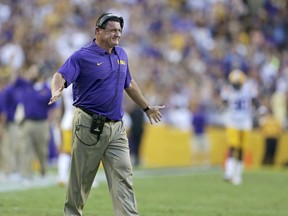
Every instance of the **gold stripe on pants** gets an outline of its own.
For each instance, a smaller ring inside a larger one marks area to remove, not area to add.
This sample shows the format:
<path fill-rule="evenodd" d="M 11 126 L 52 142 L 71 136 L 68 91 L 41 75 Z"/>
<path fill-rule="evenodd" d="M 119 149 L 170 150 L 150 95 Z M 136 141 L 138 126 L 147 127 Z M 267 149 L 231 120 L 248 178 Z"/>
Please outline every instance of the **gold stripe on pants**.
<path fill-rule="evenodd" d="M 91 189 L 92 184 L 99 167 L 101 160 L 103 165 L 106 176 L 113 205 L 114 213 L 115 216 L 138 216 L 137 206 L 132 183 L 132 166 L 130 161 L 129 148 L 127 137 L 123 121 L 115 122 L 106 122 L 99 141 L 96 145 L 97 139 L 97 135 L 90 133 L 90 127 L 92 119 L 93 118 L 78 108 L 74 111 L 73 126 L 73 143 L 71 167 L 70 176 L 68 184 L 66 200 L 64 210 L 64 216 L 78 216 L 82 215 L 82 211 Z"/>

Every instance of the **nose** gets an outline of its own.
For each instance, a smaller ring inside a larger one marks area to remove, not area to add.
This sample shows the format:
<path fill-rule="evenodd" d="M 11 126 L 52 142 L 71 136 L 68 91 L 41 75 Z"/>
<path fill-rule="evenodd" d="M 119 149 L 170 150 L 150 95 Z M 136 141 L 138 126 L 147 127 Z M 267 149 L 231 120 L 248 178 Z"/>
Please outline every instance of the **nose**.
<path fill-rule="evenodd" d="M 120 37 L 121 37 L 122 33 L 122 30 L 117 30 L 115 36 Z"/>

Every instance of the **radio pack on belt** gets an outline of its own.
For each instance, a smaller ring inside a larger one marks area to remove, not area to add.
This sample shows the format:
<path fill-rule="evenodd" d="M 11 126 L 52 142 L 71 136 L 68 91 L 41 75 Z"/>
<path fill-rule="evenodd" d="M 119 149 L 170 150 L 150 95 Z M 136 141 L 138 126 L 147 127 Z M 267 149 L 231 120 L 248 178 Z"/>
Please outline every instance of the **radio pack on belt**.
<path fill-rule="evenodd" d="M 100 135 L 102 133 L 103 129 L 106 119 L 106 117 L 104 116 L 102 116 L 98 114 L 93 114 L 92 119 L 91 127 L 90 128 L 90 132 L 94 134 Z"/>

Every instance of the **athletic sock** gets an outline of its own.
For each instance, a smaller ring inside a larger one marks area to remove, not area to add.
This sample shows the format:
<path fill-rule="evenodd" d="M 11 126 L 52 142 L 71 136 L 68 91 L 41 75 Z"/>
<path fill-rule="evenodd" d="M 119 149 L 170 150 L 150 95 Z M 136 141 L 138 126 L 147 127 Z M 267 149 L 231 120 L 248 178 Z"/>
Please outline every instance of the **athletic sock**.
<path fill-rule="evenodd" d="M 235 173 L 233 179 L 233 183 L 236 184 L 241 184 L 242 180 L 242 176 L 243 170 L 244 169 L 243 162 L 239 160 L 240 161 L 237 161 Z"/>
<path fill-rule="evenodd" d="M 58 179 L 59 183 L 64 183 L 65 185 L 68 181 L 69 171 L 71 156 L 66 153 L 61 153 L 58 157 Z"/>
<path fill-rule="evenodd" d="M 229 157 L 226 159 L 225 166 L 225 170 L 224 179 L 227 180 L 232 180 L 232 179 L 234 175 L 236 166 L 236 162 L 234 158 L 233 157 Z"/>

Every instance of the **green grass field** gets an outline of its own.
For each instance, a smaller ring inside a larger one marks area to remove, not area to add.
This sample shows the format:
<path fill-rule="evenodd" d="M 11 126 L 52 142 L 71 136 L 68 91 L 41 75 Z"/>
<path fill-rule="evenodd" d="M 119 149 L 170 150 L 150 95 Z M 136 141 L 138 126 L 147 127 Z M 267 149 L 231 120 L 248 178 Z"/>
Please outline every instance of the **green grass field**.
<path fill-rule="evenodd" d="M 222 169 L 215 169 L 204 171 L 188 168 L 181 169 L 139 170 L 135 171 L 134 186 L 138 203 L 139 212 L 141 216 L 288 216 L 288 169 L 274 170 L 269 170 L 245 171 L 243 184 L 239 186 L 234 186 L 227 183 L 222 180 Z M 0 216 L 59 216 L 63 215 L 63 205 L 65 198 L 66 189 L 51 185 L 53 186 L 42 188 L 0 193 Z M 102 182 L 99 186 L 91 191 L 88 201 L 84 209 L 84 216 L 113 216 L 112 206 L 107 187 L 106 182 Z"/>

